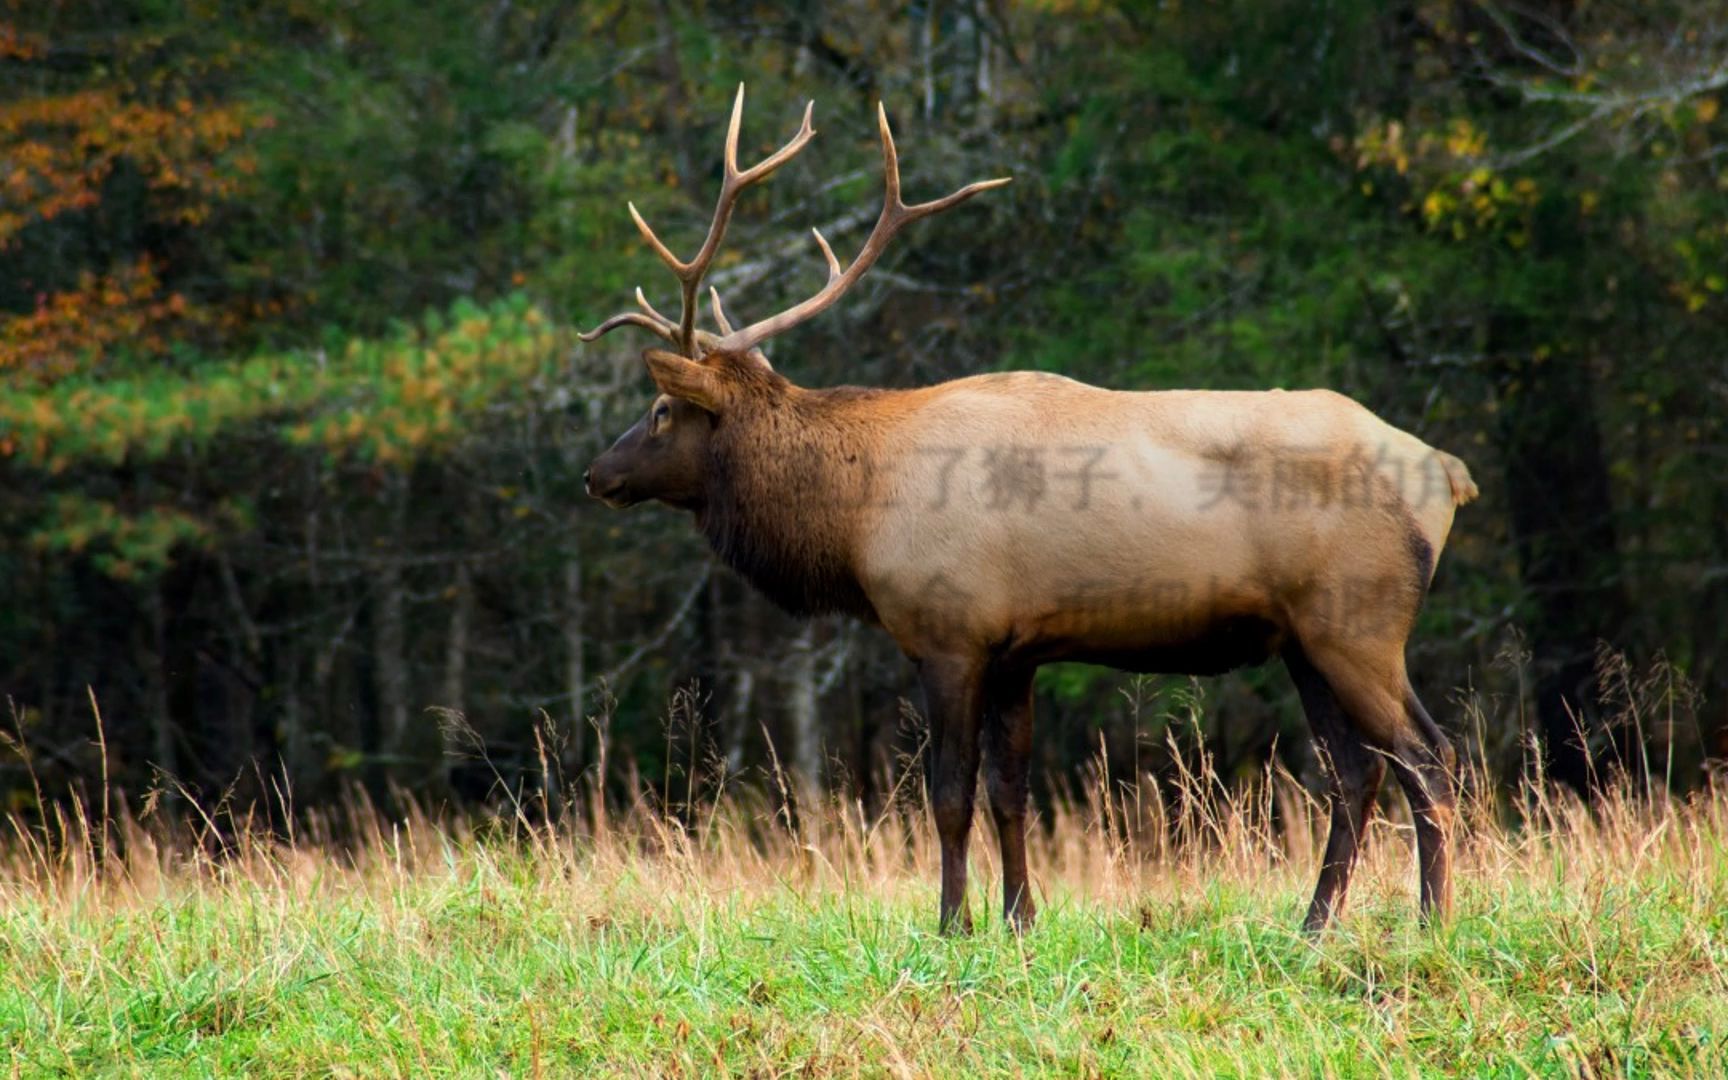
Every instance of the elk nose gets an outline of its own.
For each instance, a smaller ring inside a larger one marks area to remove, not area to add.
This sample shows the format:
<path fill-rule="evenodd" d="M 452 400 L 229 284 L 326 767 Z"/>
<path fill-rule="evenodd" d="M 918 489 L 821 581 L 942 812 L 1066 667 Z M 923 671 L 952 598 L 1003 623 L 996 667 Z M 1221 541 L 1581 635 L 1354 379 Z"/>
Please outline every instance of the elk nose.
<path fill-rule="evenodd" d="M 591 478 L 592 468 L 584 469 L 583 477 L 585 495 L 586 494 L 592 495 Z"/>

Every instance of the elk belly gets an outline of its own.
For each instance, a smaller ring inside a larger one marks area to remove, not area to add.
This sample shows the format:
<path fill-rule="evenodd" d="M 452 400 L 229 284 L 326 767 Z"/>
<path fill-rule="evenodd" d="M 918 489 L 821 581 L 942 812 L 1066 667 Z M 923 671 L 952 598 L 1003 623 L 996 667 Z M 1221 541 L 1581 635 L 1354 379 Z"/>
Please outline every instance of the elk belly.
<path fill-rule="evenodd" d="M 1144 671 L 1206 673 L 1258 662 L 1275 649 L 1280 629 L 1251 529 L 1238 505 L 1209 505 L 1200 467 L 1189 457 L 1119 429 L 1085 443 L 986 442 L 963 450 L 914 449 L 877 518 L 866 552 L 863 579 L 885 627 L 911 653 L 967 641 L 1038 662 L 1069 659 Z"/>

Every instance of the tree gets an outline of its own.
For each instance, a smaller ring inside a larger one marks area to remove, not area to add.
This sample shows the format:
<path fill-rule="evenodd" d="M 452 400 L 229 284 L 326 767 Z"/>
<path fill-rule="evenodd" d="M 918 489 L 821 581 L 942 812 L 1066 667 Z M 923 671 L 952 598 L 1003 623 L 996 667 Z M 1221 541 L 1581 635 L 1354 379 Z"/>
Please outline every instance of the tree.
<path fill-rule="evenodd" d="M 48 381 L 126 352 L 159 358 L 174 341 L 193 338 L 199 330 L 232 330 L 234 312 L 223 296 L 191 297 L 179 286 L 200 269 L 191 236 L 244 191 L 256 164 L 246 138 L 264 120 L 244 107 L 206 95 L 200 83 L 212 64 L 186 61 L 170 28 L 154 26 L 86 35 L 81 26 L 56 22 L 56 32 L 73 45 L 5 23 L 0 24 L 0 71 L 17 90 L 0 103 L 0 157 L 8 166 L 0 182 L 0 250 L 25 270 L 0 285 L 0 373 Z"/>

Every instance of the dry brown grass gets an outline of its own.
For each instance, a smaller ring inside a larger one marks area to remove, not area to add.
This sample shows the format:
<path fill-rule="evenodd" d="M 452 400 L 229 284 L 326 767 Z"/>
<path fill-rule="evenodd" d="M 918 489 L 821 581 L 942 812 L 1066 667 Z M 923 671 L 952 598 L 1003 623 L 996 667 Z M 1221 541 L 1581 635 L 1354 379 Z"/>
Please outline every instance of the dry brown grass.
<path fill-rule="evenodd" d="M 1592 809 L 1528 783 L 1508 799 L 1473 771 L 1458 828 L 1458 916 L 1443 928 L 1417 927 L 1411 831 L 1399 799 L 1383 803 L 1342 925 L 1316 942 L 1295 933 L 1323 835 L 1323 810 L 1297 782 L 1277 772 L 1230 791 L 1203 763 L 1166 784 L 1094 774 L 1081 797 L 1046 811 L 1032 833 L 1033 874 L 1045 909 L 1033 934 L 1016 940 L 987 919 L 969 940 L 933 936 L 937 855 L 910 772 L 890 779 L 896 795 L 880 813 L 835 803 L 786 813 L 779 792 L 727 787 L 674 820 L 649 795 L 622 813 L 580 797 L 561 809 L 515 804 L 490 822 L 446 822 L 415 811 L 392 821 L 357 797 L 326 813 L 301 813 L 293 836 L 271 835 L 229 805 L 160 814 L 144 823 L 72 803 L 43 828 L 14 821 L 0 864 L 0 1037 L 17 1073 L 257 1072 L 284 1074 L 856 1073 L 918 1075 L 970 1072 L 1365 1075 L 1437 1072 L 1720 1075 L 1728 1029 L 1728 794 L 1659 797 L 1660 786 L 1630 782 Z M 974 912 L 995 914 L 997 867 L 987 825 L 974 845 Z"/>

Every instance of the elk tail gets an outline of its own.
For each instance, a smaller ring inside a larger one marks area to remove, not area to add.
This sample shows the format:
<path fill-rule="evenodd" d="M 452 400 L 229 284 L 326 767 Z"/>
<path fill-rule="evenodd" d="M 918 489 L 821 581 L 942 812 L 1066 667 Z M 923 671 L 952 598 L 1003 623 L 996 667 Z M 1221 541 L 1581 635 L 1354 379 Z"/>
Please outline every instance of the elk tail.
<path fill-rule="evenodd" d="M 1447 478 L 1454 504 L 1458 506 L 1464 506 L 1479 496 L 1479 489 L 1473 480 L 1465 463 L 1457 457 L 1437 449 L 1436 456 Z"/>

